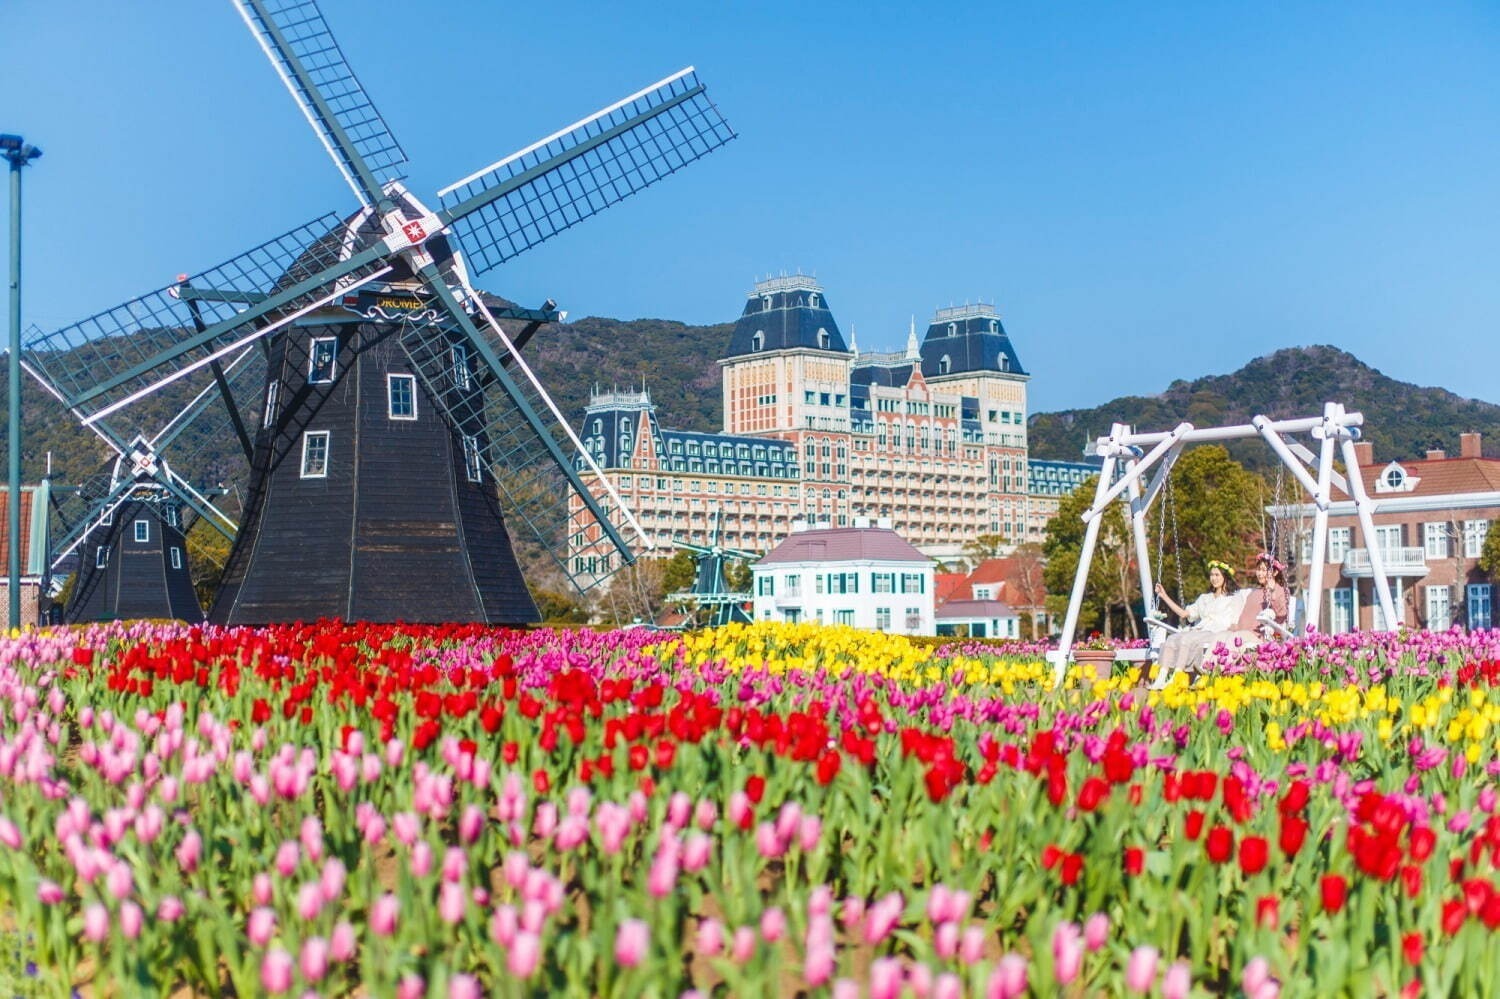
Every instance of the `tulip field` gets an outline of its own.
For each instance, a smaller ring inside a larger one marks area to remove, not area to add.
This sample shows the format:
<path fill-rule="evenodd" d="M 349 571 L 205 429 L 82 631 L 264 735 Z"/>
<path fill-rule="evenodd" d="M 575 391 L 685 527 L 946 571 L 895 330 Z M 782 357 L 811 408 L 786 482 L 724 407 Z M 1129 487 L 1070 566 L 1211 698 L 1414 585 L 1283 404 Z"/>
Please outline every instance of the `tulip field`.
<path fill-rule="evenodd" d="M 1038 646 L 927 645 L 845 628 L 759 624 L 680 636 L 650 631 L 530 631 L 329 623 L 255 630 L 125 623 L 0 638 L 0 995 L 710 996 L 817 995 L 873 997 L 1483 995 L 1500 982 L 1500 743 L 1500 632 L 1318 636 L 1229 656 L 1203 676 L 1147 692 L 1132 670 L 1095 682 L 1076 672 L 1056 691 Z"/>

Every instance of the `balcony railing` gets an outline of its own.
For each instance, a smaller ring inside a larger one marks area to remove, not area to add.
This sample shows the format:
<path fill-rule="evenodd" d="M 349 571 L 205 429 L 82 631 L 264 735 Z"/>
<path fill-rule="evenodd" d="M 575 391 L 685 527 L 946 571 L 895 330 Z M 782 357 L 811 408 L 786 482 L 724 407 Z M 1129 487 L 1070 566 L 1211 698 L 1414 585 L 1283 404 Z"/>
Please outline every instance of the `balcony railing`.
<path fill-rule="evenodd" d="M 1424 550 L 1421 546 L 1382 548 L 1380 553 L 1383 566 L 1388 576 L 1426 576 L 1428 569 Z M 1350 548 L 1343 562 L 1343 574 L 1350 577 L 1368 577 L 1373 575 L 1369 548 Z"/>

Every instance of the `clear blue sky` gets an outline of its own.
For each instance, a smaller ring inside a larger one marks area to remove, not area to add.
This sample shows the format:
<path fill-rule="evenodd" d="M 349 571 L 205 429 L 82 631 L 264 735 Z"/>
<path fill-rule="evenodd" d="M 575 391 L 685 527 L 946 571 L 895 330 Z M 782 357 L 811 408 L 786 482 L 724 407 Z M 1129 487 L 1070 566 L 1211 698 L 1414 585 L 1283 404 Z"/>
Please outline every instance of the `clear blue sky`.
<path fill-rule="evenodd" d="M 1486 3 L 929 5 L 676 3 L 606 4 L 324 0 L 324 10 L 356 69 L 411 158 L 409 186 L 420 196 L 691 62 L 741 138 L 697 165 L 480 279 L 479 284 L 529 305 L 551 295 L 574 315 L 653 316 L 702 323 L 734 318 L 754 277 L 801 267 L 822 279 L 836 314 L 866 348 L 899 346 L 911 314 L 978 297 L 997 301 L 1032 381 L 1033 410 L 1097 404 L 1117 394 L 1160 392 L 1172 379 L 1225 371 L 1288 344 L 1334 343 L 1394 376 L 1500 403 L 1500 4 Z M 26 321 L 60 325 L 215 263 L 325 211 L 352 209 L 353 199 L 227 0 L 4 0 L 0 5 L 0 130 L 21 132 L 46 150 L 26 179 Z"/>

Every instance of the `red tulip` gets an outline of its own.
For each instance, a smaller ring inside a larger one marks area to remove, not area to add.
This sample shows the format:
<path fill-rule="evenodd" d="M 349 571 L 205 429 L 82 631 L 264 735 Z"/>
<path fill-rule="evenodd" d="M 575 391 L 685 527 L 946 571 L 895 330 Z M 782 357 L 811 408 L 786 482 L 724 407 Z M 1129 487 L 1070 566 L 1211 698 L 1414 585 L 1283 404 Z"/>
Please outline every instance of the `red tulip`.
<path fill-rule="evenodd" d="M 1184 833 L 1188 839 L 1196 841 L 1201 834 L 1204 821 L 1204 813 L 1196 809 L 1188 812 L 1184 822 Z"/>
<path fill-rule="evenodd" d="M 1247 836 L 1241 842 L 1239 848 L 1239 865 L 1243 873 L 1248 876 L 1256 874 L 1265 868 L 1268 858 L 1268 845 L 1266 840 L 1259 836 Z M 1211 831 L 1209 841 L 1211 858 L 1213 857 L 1214 835 Z"/>
<path fill-rule="evenodd" d="M 1308 829 L 1308 822 L 1297 815 L 1283 814 L 1280 827 L 1279 845 L 1283 853 L 1289 858 L 1295 857 L 1304 844 Z"/>
<path fill-rule="evenodd" d="M 1409 850 L 1411 858 L 1416 861 L 1424 861 L 1432 854 L 1436 841 L 1436 835 L 1430 827 L 1422 826 L 1412 827 L 1409 836 Z"/>
<path fill-rule="evenodd" d="M 1206 849 L 1209 859 L 1216 864 L 1224 863 L 1229 859 L 1233 851 L 1234 843 L 1233 833 L 1226 827 L 1221 825 L 1217 825 L 1208 832 L 1206 840 Z"/>
<path fill-rule="evenodd" d="M 1331 874 L 1323 876 L 1320 882 L 1321 901 L 1324 911 L 1331 913 L 1338 913 L 1345 904 L 1347 897 L 1347 882 L 1341 875 Z"/>
<path fill-rule="evenodd" d="M 1465 903 L 1458 899 L 1452 899 L 1444 903 L 1442 910 L 1441 924 L 1444 933 L 1450 936 L 1455 934 L 1461 929 L 1469 914 Z"/>
<path fill-rule="evenodd" d="M 1138 847 L 1127 847 L 1124 852 L 1124 869 L 1126 874 L 1132 876 L 1139 876 L 1144 870 L 1145 855 L 1144 850 Z"/>
<path fill-rule="evenodd" d="M 1256 901 L 1256 924 L 1264 928 L 1274 929 L 1279 927 L 1279 900 L 1274 896 L 1263 896 Z"/>
<path fill-rule="evenodd" d="M 1418 965 L 1422 962 L 1424 948 L 1423 939 L 1420 932 L 1412 931 L 1402 937 L 1402 951 L 1407 962 L 1413 965 Z"/>

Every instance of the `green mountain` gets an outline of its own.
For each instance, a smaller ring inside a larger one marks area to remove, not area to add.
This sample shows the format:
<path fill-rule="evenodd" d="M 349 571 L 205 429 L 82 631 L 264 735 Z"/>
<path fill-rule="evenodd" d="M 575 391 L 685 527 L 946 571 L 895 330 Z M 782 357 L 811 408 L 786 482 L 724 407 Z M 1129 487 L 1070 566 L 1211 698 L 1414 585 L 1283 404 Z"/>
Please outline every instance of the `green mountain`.
<path fill-rule="evenodd" d="M 1500 405 L 1461 397 L 1440 388 L 1421 387 L 1391 378 L 1332 345 L 1284 349 L 1254 360 L 1230 374 L 1175 381 L 1160 396 L 1124 396 L 1092 408 L 1033 414 L 1029 427 L 1031 456 L 1040 459 L 1079 460 L 1085 442 L 1107 433 L 1115 421 L 1151 430 L 1168 430 L 1185 420 L 1199 426 L 1247 423 L 1257 414 L 1284 419 L 1321 413 L 1324 402 L 1337 401 L 1365 415 L 1364 439 L 1373 443 L 1377 461 L 1419 458 L 1431 447 L 1458 454 L 1460 432 L 1482 432 L 1487 455 L 1500 454 Z M 1277 463 L 1267 447 L 1253 440 L 1230 443 L 1231 454 L 1248 468 L 1269 469 Z"/>

